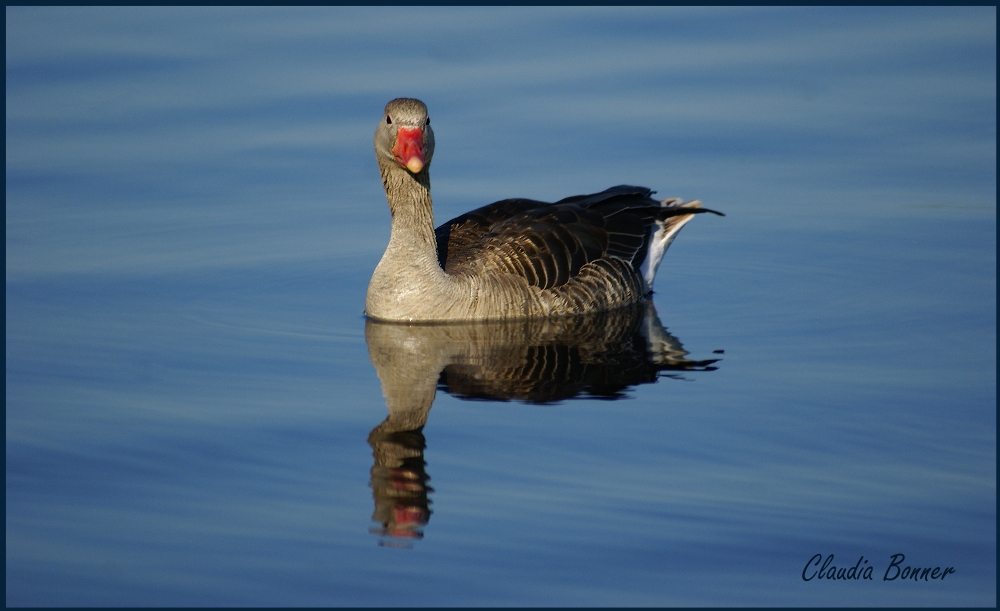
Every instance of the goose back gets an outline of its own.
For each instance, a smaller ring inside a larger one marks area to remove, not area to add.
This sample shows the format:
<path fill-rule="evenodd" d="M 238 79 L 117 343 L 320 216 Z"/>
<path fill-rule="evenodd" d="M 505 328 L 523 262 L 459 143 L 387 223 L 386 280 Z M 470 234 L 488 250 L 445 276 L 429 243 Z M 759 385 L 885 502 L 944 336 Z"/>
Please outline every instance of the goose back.
<path fill-rule="evenodd" d="M 653 190 L 643 187 L 620 185 L 595 194 L 572 196 L 551 204 L 527 199 L 507 199 L 479 208 L 445 223 L 436 229 L 439 262 L 447 274 L 456 275 L 485 271 L 514 274 L 525 279 L 528 285 L 544 290 L 561 287 L 586 274 L 585 266 L 591 263 L 595 273 L 624 274 L 631 291 L 647 292 L 640 282 L 642 265 L 647 256 L 657 222 L 663 223 L 671 219 L 686 220 L 698 212 L 715 212 L 702 208 L 680 208 L 652 199 Z M 625 264 L 616 266 L 612 259 Z"/>

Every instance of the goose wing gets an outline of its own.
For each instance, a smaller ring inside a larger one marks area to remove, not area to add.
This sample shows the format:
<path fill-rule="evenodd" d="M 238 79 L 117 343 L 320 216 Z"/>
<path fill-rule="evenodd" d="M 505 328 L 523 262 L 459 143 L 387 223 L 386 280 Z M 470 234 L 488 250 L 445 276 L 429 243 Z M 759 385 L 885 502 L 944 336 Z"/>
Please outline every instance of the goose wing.
<path fill-rule="evenodd" d="M 471 211 L 444 223 L 435 230 L 439 263 L 447 272 L 452 273 L 463 263 L 476 256 L 481 240 L 498 225 L 507 220 L 527 211 L 550 205 L 545 202 L 518 198 L 502 200 Z"/>
<path fill-rule="evenodd" d="M 452 220 L 437 229 L 440 263 L 448 273 L 457 274 L 481 266 L 487 271 L 503 271 L 523 276 L 530 285 L 545 289 L 561 286 L 577 275 L 582 267 L 592 261 L 607 257 L 619 258 L 638 270 L 648 250 L 650 227 L 664 215 L 664 205 L 650 197 L 653 192 L 647 188 L 622 185 L 599 193 L 567 198 L 553 204 L 521 199 L 500 201 Z"/>

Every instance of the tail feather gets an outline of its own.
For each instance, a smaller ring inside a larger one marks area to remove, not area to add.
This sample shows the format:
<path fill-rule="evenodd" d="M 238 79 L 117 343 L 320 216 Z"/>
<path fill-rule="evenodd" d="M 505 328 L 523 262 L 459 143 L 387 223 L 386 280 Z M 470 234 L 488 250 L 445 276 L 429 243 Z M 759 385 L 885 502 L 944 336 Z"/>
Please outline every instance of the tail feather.
<path fill-rule="evenodd" d="M 647 285 L 651 291 L 657 270 L 665 253 L 682 227 L 699 213 L 708 212 L 719 215 L 723 215 L 716 211 L 704 208 L 699 200 L 684 202 L 679 198 L 671 198 L 661 201 L 665 214 L 663 220 L 657 220 L 651 228 L 652 233 L 647 256 L 641 267 L 641 271 Z M 690 209 L 690 213 L 683 212 Z"/>

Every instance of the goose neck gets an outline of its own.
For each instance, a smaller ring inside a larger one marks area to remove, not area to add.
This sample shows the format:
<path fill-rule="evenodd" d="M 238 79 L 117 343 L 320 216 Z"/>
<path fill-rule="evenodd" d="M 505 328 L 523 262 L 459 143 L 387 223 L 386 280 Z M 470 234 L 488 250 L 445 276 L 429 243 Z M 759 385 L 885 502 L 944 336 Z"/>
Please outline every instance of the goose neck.
<path fill-rule="evenodd" d="M 392 217 L 392 230 L 390 242 L 396 242 L 397 247 L 405 244 L 423 249 L 429 248 L 436 256 L 436 241 L 434 231 L 433 209 L 428 171 L 426 167 L 419 174 L 413 175 L 405 171 L 383 171 L 383 181 Z"/>

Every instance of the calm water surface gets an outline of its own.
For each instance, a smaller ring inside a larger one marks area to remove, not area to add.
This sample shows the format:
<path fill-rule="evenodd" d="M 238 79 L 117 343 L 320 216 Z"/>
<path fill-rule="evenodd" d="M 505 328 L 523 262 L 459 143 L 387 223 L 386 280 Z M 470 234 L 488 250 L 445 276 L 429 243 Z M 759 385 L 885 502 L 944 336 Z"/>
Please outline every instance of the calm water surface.
<path fill-rule="evenodd" d="M 972 605 L 996 605 L 996 9 L 639 10 L 499 9 L 11 9 L 6 11 L 6 605 Z M 630 317 L 547 326 L 386 327 L 361 316 L 367 282 L 388 238 L 389 219 L 370 140 L 385 101 L 402 94 L 428 102 L 438 138 L 432 182 L 439 222 L 498 198 L 524 196 L 551 200 L 627 182 L 702 201 L 727 217 L 697 217 L 681 234 L 662 265 L 652 305 Z M 802 579 L 816 553 L 842 568 L 873 566 L 870 580 Z M 943 581 L 883 580 L 894 553 L 906 555 L 899 567 L 955 567 Z"/>

